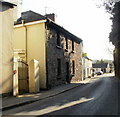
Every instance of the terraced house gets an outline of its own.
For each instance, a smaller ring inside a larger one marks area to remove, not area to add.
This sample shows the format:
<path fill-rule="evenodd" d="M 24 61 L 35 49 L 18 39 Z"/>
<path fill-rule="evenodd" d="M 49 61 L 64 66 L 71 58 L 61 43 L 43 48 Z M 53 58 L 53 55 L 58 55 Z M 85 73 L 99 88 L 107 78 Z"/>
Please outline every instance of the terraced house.
<path fill-rule="evenodd" d="M 40 81 L 40 88 L 50 88 L 61 84 L 73 82 L 82 80 L 82 40 L 71 33 L 59 25 L 55 23 L 55 21 L 54 14 L 49 14 L 45 16 L 43 16 L 39 14 L 32 11 L 26 11 L 28 12 L 23 12 L 21 16 L 17 21 L 15 24 L 14 29 L 14 51 L 17 52 L 20 57 L 25 62 L 29 65 L 30 61 L 34 59 L 38 61 L 39 63 L 40 68 L 39 72 L 40 78 L 39 83 Z"/>

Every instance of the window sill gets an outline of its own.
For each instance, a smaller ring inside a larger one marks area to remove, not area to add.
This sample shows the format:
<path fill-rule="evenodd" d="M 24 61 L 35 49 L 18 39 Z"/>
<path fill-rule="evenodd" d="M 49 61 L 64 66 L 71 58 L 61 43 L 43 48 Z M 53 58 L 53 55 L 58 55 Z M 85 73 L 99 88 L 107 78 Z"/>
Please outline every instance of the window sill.
<path fill-rule="evenodd" d="M 68 52 L 68 49 L 65 49 L 66 52 Z"/>
<path fill-rule="evenodd" d="M 74 49 L 73 51 L 72 49 L 72 53 L 75 53 Z"/>
<path fill-rule="evenodd" d="M 72 77 L 76 76 L 74 75 L 76 74 L 72 74 Z"/>
<path fill-rule="evenodd" d="M 57 45 L 56 44 L 56 48 L 61 49 L 62 49 L 62 47 Z"/>

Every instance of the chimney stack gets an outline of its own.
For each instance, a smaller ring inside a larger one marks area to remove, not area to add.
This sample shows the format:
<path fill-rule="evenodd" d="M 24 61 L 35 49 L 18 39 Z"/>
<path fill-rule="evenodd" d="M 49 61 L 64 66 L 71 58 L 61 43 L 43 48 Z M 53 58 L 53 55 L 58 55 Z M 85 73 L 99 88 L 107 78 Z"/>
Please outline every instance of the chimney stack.
<path fill-rule="evenodd" d="M 55 14 L 53 13 L 51 14 L 46 14 L 45 16 L 55 22 Z"/>

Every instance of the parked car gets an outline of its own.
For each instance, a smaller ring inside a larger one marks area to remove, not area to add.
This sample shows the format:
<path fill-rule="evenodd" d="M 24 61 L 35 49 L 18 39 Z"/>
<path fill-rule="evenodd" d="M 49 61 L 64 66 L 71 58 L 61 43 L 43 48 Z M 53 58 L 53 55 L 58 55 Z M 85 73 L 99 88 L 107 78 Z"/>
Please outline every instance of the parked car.
<path fill-rule="evenodd" d="M 102 75 L 104 73 L 101 71 L 96 72 L 97 75 Z"/>

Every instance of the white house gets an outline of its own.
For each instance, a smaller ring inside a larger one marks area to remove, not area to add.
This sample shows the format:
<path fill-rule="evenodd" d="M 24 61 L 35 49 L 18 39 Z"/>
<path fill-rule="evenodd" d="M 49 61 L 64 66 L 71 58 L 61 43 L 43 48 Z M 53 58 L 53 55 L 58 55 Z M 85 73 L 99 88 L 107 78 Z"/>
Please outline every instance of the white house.
<path fill-rule="evenodd" d="M 101 72 L 105 73 L 109 73 L 111 69 L 109 65 L 111 64 L 108 63 L 93 63 L 92 66 L 95 72 L 103 71 Z"/>
<path fill-rule="evenodd" d="M 83 58 L 82 63 L 83 61 L 82 65 L 83 63 L 83 72 L 82 70 L 83 74 L 83 81 L 86 77 L 87 78 L 92 76 L 92 60 L 90 59 L 86 56 L 84 57 Z"/>
<path fill-rule="evenodd" d="M 16 5 L 17 5 L 14 10 L 14 21 L 15 21 L 19 18 L 21 17 L 22 8 L 23 0 L 10 0 L 10 2 Z"/>

